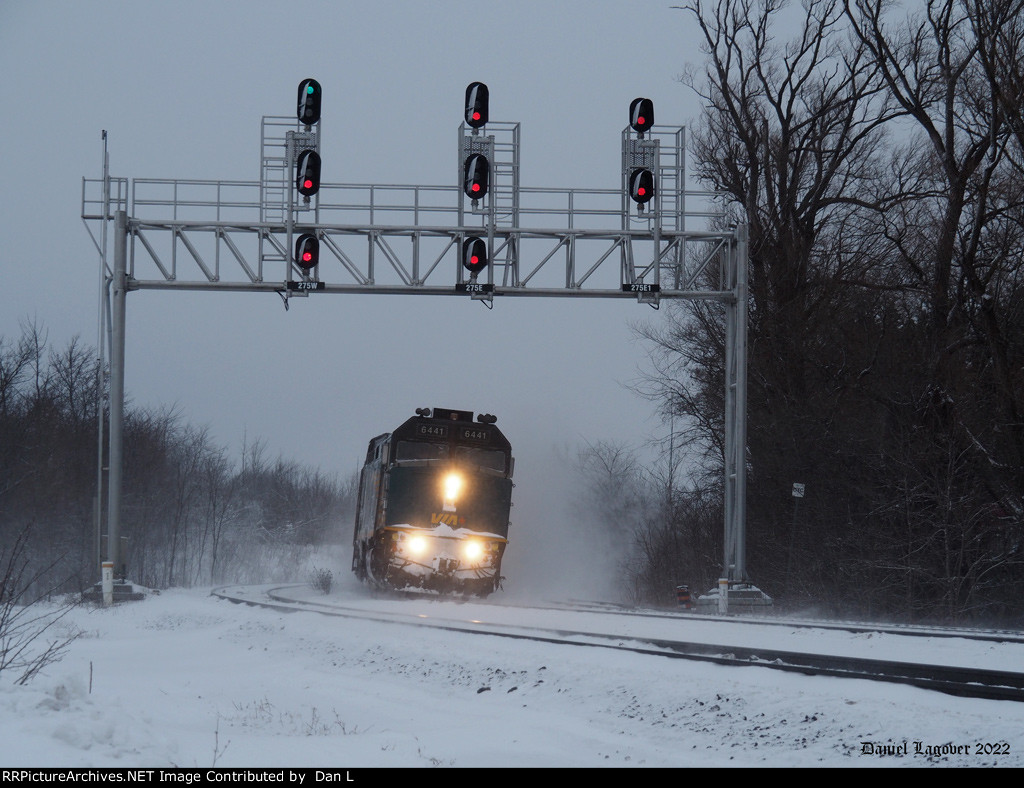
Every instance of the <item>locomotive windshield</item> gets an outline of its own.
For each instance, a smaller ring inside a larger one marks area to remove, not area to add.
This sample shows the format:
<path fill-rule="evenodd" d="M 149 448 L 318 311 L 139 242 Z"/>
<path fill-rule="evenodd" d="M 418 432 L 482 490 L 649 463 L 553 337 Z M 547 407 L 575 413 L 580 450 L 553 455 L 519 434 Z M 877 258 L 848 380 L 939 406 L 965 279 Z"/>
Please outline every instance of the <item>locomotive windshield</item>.
<path fill-rule="evenodd" d="M 461 465 L 469 465 L 502 473 L 506 472 L 506 457 L 504 452 L 497 450 L 492 450 L 473 447 L 457 447 L 455 453 L 456 461 Z"/>
<path fill-rule="evenodd" d="M 399 463 L 404 462 L 439 460 L 448 459 L 448 445 L 415 441 L 399 441 L 395 454 L 395 461 Z"/>
<path fill-rule="evenodd" d="M 454 455 L 450 452 L 448 443 L 433 443 L 418 441 L 399 441 L 396 448 L 394 460 L 396 464 L 454 460 L 457 464 L 467 467 L 474 467 L 504 474 L 507 470 L 507 460 L 506 453 L 500 450 L 466 446 L 454 446 Z"/>

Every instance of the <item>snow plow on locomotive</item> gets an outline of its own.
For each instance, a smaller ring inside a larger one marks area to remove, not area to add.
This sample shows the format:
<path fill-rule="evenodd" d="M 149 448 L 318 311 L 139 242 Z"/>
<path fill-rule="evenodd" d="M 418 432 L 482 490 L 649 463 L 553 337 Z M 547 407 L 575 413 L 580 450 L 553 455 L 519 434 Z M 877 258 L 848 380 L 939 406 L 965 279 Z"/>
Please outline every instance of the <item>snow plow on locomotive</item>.
<path fill-rule="evenodd" d="M 486 596 L 499 588 L 501 579 L 501 562 L 507 545 L 514 461 L 509 441 L 495 425 L 496 417 L 482 414 L 474 421 L 472 411 L 422 408 L 395 430 L 371 439 L 360 477 L 353 541 L 352 569 L 360 579 L 376 587 Z"/>

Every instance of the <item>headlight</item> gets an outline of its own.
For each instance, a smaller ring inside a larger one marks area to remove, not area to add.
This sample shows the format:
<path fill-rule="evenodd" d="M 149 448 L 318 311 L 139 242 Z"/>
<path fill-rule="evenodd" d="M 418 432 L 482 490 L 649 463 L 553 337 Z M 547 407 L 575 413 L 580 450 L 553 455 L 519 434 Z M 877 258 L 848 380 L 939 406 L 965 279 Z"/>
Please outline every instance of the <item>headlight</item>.
<path fill-rule="evenodd" d="M 477 561 L 484 555 L 484 548 L 482 543 L 478 541 L 467 541 L 463 548 L 463 553 L 465 558 L 470 561 Z"/>
<path fill-rule="evenodd" d="M 450 473 L 444 479 L 444 498 L 446 502 L 453 502 L 457 499 L 463 484 L 463 480 L 461 476 L 455 473 Z"/>
<path fill-rule="evenodd" d="M 407 548 L 409 552 L 415 555 L 423 554 L 426 550 L 428 545 L 426 537 L 416 535 L 409 538 L 406 543 Z"/>

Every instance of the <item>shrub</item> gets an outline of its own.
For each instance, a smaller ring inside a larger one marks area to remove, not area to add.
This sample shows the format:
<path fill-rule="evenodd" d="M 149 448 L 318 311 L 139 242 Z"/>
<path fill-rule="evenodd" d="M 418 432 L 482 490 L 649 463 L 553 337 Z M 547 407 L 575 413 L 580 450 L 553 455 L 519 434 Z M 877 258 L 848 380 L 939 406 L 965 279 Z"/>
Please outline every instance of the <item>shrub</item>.
<path fill-rule="evenodd" d="M 316 590 L 325 595 L 330 594 L 333 579 L 333 575 L 330 569 L 314 568 L 311 573 L 310 584 Z"/>

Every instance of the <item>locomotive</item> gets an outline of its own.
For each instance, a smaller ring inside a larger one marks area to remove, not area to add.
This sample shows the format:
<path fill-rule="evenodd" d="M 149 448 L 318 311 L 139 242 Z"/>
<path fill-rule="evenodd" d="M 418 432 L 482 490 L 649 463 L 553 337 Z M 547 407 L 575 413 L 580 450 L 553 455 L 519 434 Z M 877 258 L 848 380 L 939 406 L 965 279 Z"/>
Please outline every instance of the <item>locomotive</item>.
<path fill-rule="evenodd" d="M 352 569 L 360 579 L 376 587 L 485 597 L 500 587 L 502 558 L 507 544 L 514 464 L 510 443 L 495 425 L 496 417 L 483 413 L 474 420 L 472 411 L 419 408 L 415 415 L 392 432 L 371 439 L 360 477 L 353 540 Z"/>

